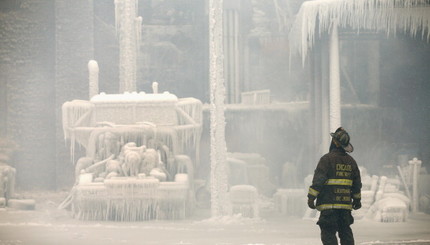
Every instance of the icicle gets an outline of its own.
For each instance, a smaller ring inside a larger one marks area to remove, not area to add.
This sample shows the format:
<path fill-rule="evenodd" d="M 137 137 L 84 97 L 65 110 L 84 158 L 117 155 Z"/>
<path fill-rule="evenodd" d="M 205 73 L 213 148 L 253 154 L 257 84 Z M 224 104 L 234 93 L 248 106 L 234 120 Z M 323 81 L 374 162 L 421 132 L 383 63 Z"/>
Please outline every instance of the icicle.
<path fill-rule="evenodd" d="M 107 203 L 107 213 L 108 219 L 118 221 L 132 221 L 152 219 L 155 215 L 153 212 L 157 202 L 157 193 L 160 182 L 154 178 L 147 178 L 141 179 L 137 178 L 123 177 L 121 178 L 117 178 L 105 180 L 104 184 L 106 187 L 107 193 L 109 198 L 106 199 Z"/>
<path fill-rule="evenodd" d="M 325 32 L 329 32 L 330 24 L 332 19 L 338 19 L 341 27 L 350 27 L 358 32 L 363 29 L 383 31 L 388 35 L 396 35 L 397 30 L 415 37 L 420 29 L 422 38 L 427 35 L 427 42 L 429 42 L 430 32 L 430 4 L 425 0 L 402 0 L 388 1 L 382 0 L 378 1 L 372 0 L 320 0 L 314 1 L 304 2 L 299 11 L 290 32 L 290 48 L 293 53 L 298 53 L 302 58 L 303 65 L 307 55 L 308 49 L 312 49 L 315 39 L 315 31 L 318 29 L 320 35 Z"/>
<path fill-rule="evenodd" d="M 71 160 L 74 164 L 74 159 L 75 143 L 77 139 L 81 144 L 80 138 L 76 139 L 76 131 L 73 129 L 76 127 L 83 127 L 94 126 L 94 119 L 93 115 L 94 105 L 88 101 L 74 100 L 69 102 L 65 102 L 62 106 L 62 120 L 64 137 L 65 141 L 70 138 L 70 148 Z"/>

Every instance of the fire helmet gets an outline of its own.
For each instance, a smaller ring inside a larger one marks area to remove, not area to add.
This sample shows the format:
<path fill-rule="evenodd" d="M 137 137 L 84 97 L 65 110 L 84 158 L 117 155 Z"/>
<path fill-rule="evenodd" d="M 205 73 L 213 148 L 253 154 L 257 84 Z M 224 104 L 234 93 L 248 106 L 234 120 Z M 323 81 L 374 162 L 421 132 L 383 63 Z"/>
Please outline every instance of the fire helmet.
<path fill-rule="evenodd" d="M 350 143 L 350 137 L 347 131 L 341 127 L 339 127 L 334 133 L 330 133 L 330 134 L 334 140 L 336 140 L 346 152 L 353 152 L 354 148 L 353 147 Z"/>

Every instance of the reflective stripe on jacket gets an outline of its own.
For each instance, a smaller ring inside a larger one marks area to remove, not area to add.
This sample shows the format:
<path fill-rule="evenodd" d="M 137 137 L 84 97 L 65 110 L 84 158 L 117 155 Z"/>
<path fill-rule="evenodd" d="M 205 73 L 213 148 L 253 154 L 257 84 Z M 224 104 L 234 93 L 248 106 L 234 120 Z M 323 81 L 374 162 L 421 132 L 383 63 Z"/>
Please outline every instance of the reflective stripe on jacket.
<path fill-rule="evenodd" d="M 361 199 L 361 181 L 360 172 L 354 159 L 342 149 L 335 148 L 321 158 L 315 170 L 313 178 L 312 185 L 309 187 L 308 198 L 313 199 L 317 198 L 316 207 L 318 210 L 337 209 L 352 209 L 352 199 Z"/>

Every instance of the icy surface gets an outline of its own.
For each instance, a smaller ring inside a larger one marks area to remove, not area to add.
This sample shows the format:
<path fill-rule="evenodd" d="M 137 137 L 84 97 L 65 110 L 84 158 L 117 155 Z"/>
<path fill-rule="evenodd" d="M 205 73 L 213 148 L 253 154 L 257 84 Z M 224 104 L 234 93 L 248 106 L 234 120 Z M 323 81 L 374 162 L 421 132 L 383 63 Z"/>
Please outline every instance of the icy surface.
<path fill-rule="evenodd" d="M 134 92 L 130 93 L 116 94 L 108 94 L 102 93 L 95 96 L 91 98 L 91 102 L 131 102 L 140 101 L 155 102 L 162 103 L 173 102 L 177 102 L 178 98 L 173 94 L 171 94 L 167 92 L 165 92 L 161 94 L 149 94 L 142 92 L 138 93 Z"/>
<path fill-rule="evenodd" d="M 251 219 L 240 215 L 211 217 L 209 209 L 196 209 L 194 213 L 189 219 L 173 221 L 120 222 L 83 221 L 77 220 L 70 216 L 70 212 L 56 209 L 58 205 L 68 193 L 64 192 L 35 192 L 29 193 L 21 193 L 22 198 L 34 198 L 36 202 L 36 209 L 31 211 L 19 211 L 7 208 L 0 209 L 0 244 L 58 244 L 58 240 L 65 245 L 110 245 L 125 244 L 140 245 L 144 244 L 159 245 L 176 245 L 180 244 L 197 245 L 308 245 L 321 244 L 319 236 L 320 232 L 315 220 L 307 220 L 297 217 L 283 215 L 269 208 L 263 211 L 259 219 Z M 419 213 L 408 218 L 407 222 L 395 223 L 383 223 L 367 219 L 356 220 L 352 227 L 357 245 L 386 244 L 418 244 L 422 245 L 430 243 L 430 235 L 427 230 L 430 225 L 430 218 L 428 214 Z"/>

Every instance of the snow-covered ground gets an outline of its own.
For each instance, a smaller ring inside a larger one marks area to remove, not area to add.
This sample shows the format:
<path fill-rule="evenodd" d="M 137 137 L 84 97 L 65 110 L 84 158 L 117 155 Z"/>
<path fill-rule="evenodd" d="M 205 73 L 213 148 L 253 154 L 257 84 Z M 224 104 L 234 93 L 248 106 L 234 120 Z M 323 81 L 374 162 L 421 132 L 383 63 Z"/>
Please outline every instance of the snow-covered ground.
<path fill-rule="evenodd" d="M 29 211 L 19 211 L 6 208 L 0 209 L 0 245 L 25 244 L 34 245 L 69 244 L 90 245 L 104 244 L 145 244 L 170 245 L 179 244 L 208 245 L 301 245 L 309 245 L 320 244 L 319 229 L 314 220 L 304 219 L 300 217 L 291 217 L 279 214 L 272 210 L 269 205 L 260 212 L 261 219 L 251 219 L 238 216 L 210 219 L 210 209 L 197 209 L 192 216 L 184 220 L 170 220 L 134 222 L 84 221 L 73 219 L 71 212 L 56 209 L 62 200 L 67 196 L 68 192 L 31 192 L 20 195 L 26 198 L 34 198 L 36 202 L 36 209 Z M 382 223 L 367 219 L 357 220 L 352 226 L 357 244 L 430 244 L 430 215 L 420 213 L 411 214 L 406 222 L 394 223 Z"/>

